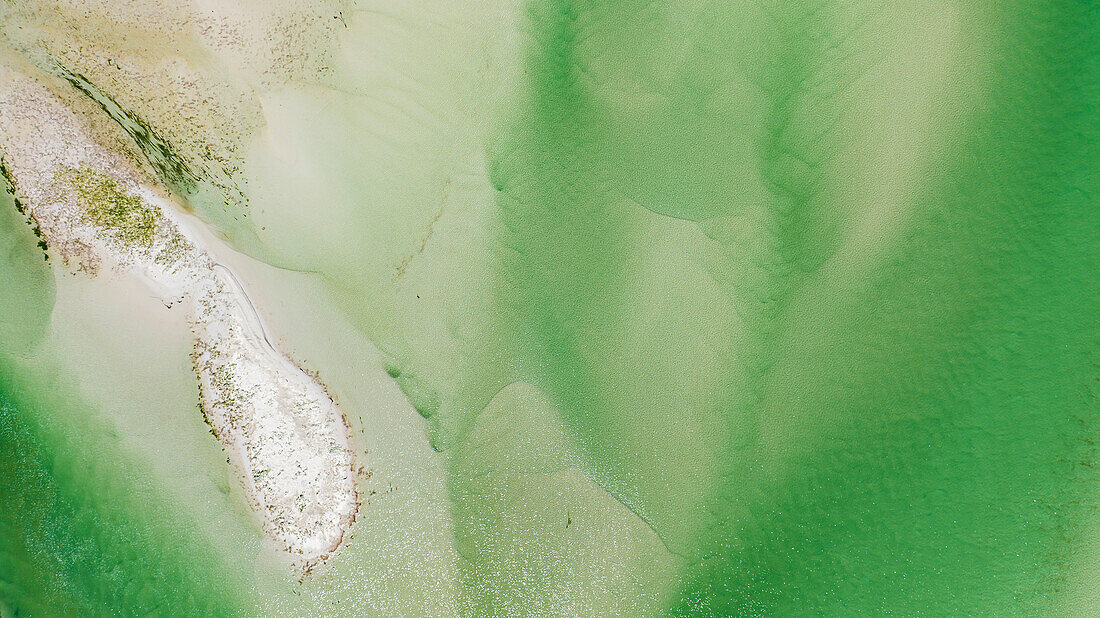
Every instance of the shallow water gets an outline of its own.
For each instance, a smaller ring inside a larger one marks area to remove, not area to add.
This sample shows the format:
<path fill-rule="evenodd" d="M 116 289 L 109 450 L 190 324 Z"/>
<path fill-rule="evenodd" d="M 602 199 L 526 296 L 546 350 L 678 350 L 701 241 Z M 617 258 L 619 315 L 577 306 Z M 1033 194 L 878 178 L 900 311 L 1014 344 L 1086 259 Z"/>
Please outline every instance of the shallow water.
<path fill-rule="evenodd" d="M 69 65 L 155 129 L 202 178 L 188 202 L 216 257 L 235 269 L 281 349 L 319 374 L 347 414 L 370 477 L 360 482 L 367 499 L 348 542 L 325 568 L 300 583 L 260 532 L 196 407 L 185 325 L 133 284 L 53 274 L 10 200 L 0 205 L 0 324 L 4 478 L 15 479 L 0 498 L 0 596 L 10 614 L 140 613 L 159 606 L 225 614 L 460 615 L 1090 614 L 1095 608 L 1096 457 L 1100 220 L 1096 216 L 1100 84 L 1095 9 L 1055 2 L 750 2 L 537 2 L 335 4 L 318 9 L 291 1 L 233 8 L 243 38 L 251 15 L 315 24 L 256 56 L 199 38 L 184 44 L 161 29 L 175 19 L 146 6 L 150 46 L 112 44 L 107 25 L 85 16 L 71 33 L 52 29 L 49 12 L 29 18 L 8 10 L 6 26 L 33 23 Z M 176 62 L 203 78 L 194 83 L 164 81 L 165 101 L 114 75 L 105 58 L 139 68 Z M 298 49 L 308 68 L 279 65 L 279 49 Z M 190 104 L 196 92 L 209 91 L 220 115 Z M 201 158 L 191 141 L 207 132 L 214 155 Z M 230 178 L 246 199 L 218 194 Z"/>

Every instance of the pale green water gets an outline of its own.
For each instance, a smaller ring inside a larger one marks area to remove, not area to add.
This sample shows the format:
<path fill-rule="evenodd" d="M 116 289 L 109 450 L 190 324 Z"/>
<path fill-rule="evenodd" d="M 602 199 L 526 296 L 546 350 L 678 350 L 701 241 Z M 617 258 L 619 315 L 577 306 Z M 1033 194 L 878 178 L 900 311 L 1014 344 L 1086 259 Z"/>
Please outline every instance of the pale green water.
<path fill-rule="evenodd" d="M 113 420 L 81 396 L 80 379 L 52 360 L 51 344 L 43 337 L 55 299 L 55 281 L 28 225 L 15 211 L 9 194 L 3 193 L 2 238 L 8 241 L 0 300 L 4 307 L 4 350 L 0 357 L 0 476 L 6 486 L 0 497 L 0 592 L 8 615 L 108 615 L 121 610 L 129 614 L 155 612 L 171 606 L 192 614 L 229 615 L 248 602 L 247 585 L 209 548 L 209 542 L 186 512 L 209 514 L 196 503 L 185 506 L 174 501 L 175 493 L 166 494 L 141 458 L 154 455 L 163 442 L 145 442 L 150 451 L 134 458 Z M 88 364 L 118 373 L 126 367 L 103 367 L 114 351 L 96 357 L 94 347 Z M 124 396 L 113 401 L 117 421 L 125 423 L 122 406 L 133 399 Z M 142 423 L 157 425 L 157 415 L 144 410 Z M 81 337 L 94 339 L 95 333 L 84 331 Z"/>
<path fill-rule="evenodd" d="M 538 1 L 523 4 L 343 6 L 329 73 L 259 93 L 267 125 L 251 140 L 242 171 L 253 208 L 240 220 L 226 221 L 217 204 L 193 203 L 243 250 L 315 277 L 241 266 L 277 328 L 341 398 L 375 470 L 376 497 L 330 569 L 300 586 L 282 577 L 231 495 L 186 514 L 217 482 L 170 490 L 185 471 L 216 475 L 211 444 L 150 477 L 135 472 L 158 447 L 155 433 L 119 422 L 120 438 L 86 428 L 114 386 L 100 389 L 96 404 L 79 403 L 70 377 L 28 373 L 49 363 L 7 363 L 3 477 L 17 478 L 3 523 L 5 603 L 42 615 L 107 611 L 139 613 L 161 603 L 227 613 L 418 615 L 627 615 L 1088 614 L 1095 612 L 1096 438 L 1100 229 L 1096 210 L 1100 87 L 1097 10 L 1088 3 L 601 3 Z M 19 355 L 47 333 L 54 292 L 29 228 L 12 221 L 0 295 L 5 355 Z M 113 353 L 99 380 L 142 349 L 137 336 Z M 159 426 L 189 445 L 200 437 L 166 420 Z M 215 516 L 235 531 L 224 540 L 205 532 Z M 176 381 L 169 361 L 147 379 Z M 53 318 L 78 325 L 77 313 L 60 311 Z"/>
<path fill-rule="evenodd" d="M 8 353 L 24 353 L 40 338 L 47 327 L 54 294 L 54 288 L 49 266 L 45 261 L 42 249 L 36 245 L 38 240 L 25 216 L 19 213 L 6 181 L 0 178 L 0 246 L 0 256 L 2 256 L 4 281 L 0 299 L 0 336 Z"/>

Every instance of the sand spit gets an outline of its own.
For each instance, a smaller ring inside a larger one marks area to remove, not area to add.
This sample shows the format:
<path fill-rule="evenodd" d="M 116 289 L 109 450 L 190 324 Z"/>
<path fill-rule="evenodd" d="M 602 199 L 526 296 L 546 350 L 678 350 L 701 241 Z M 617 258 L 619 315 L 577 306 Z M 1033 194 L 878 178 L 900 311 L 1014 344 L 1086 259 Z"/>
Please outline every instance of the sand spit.
<path fill-rule="evenodd" d="M 97 144 L 79 116 L 39 81 L 0 65 L 0 145 L 4 166 L 27 210 L 39 226 L 52 254 L 74 269 L 91 274 L 104 271 L 140 276 L 168 307 L 180 306 L 187 309 L 195 343 L 192 358 L 200 386 L 202 408 L 213 430 L 239 471 L 253 507 L 263 518 L 265 531 L 292 555 L 297 566 L 307 572 L 337 549 L 355 518 L 359 505 L 346 419 L 321 384 L 272 347 L 252 303 L 232 272 L 207 253 L 171 204 L 142 183 L 129 160 Z"/>

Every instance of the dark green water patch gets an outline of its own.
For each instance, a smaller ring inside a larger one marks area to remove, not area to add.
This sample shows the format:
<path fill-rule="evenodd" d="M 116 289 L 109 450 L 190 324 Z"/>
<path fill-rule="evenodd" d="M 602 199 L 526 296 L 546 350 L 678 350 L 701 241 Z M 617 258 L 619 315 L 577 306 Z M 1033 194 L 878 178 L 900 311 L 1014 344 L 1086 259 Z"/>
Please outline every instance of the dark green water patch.
<path fill-rule="evenodd" d="M 208 543 L 178 507 L 165 500 L 139 467 L 127 458 L 108 423 L 92 422 L 83 403 L 66 393 L 64 380 L 39 376 L 32 382 L 13 378 L 11 373 L 0 374 L 0 477 L 5 481 L 0 497 L 0 598 L 14 613 L 33 616 L 178 615 L 238 616 L 244 589 L 238 574 L 232 573 L 209 551 Z"/>
<path fill-rule="evenodd" d="M 822 355 L 802 355 L 812 367 L 838 367 L 839 388 L 801 384 L 775 384 L 774 389 L 797 393 L 798 408 L 833 410 L 850 425 L 832 444 L 808 457 L 799 472 L 783 483 L 736 488 L 719 511 L 708 548 L 687 577 L 672 615 L 859 615 L 891 612 L 906 615 L 1051 615 L 1079 592 L 1070 588 L 1097 515 L 1097 382 L 1100 372 L 1100 291 L 1095 283 L 1100 267 L 1100 219 L 1096 215 L 1100 153 L 1100 56 L 1095 10 L 1058 3 L 1001 4 L 987 16 L 999 36 L 988 90 L 993 96 L 974 126 L 951 147 L 945 166 L 928 176 L 918 222 L 875 277 L 870 291 Z"/>

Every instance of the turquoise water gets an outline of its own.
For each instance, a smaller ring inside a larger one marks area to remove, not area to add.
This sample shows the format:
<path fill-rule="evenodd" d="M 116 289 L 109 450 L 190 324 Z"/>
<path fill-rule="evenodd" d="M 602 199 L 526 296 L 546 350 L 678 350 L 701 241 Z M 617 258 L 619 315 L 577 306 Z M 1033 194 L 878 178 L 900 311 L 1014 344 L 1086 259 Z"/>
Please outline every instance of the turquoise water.
<path fill-rule="evenodd" d="M 0 466 L 8 488 L 1 497 L 2 593 L 10 615 L 52 616 L 133 615 L 162 612 L 211 615 L 233 615 L 247 598 L 236 576 L 209 555 L 208 540 L 196 531 L 175 505 L 165 503 L 138 465 L 127 461 L 110 429 L 81 419 L 80 402 L 71 398 L 35 394 L 42 388 L 65 389 L 64 382 L 12 380 L 6 367 L 0 394 L 0 424 L 2 439 Z"/>
<path fill-rule="evenodd" d="M 253 280 L 293 341 L 317 340 L 305 347 L 378 457 L 378 496 L 331 570 L 301 584 L 239 570 L 238 565 L 271 561 L 208 535 L 156 481 L 142 479 L 140 447 L 122 446 L 63 376 L 33 376 L 22 359 L 49 330 L 54 281 L 28 227 L 13 214 L 0 290 L 5 360 L 1 478 L 17 479 L 3 495 L 1 593 L 8 610 L 55 616 L 184 606 L 208 614 L 295 613 L 518 615 L 1078 615 L 1096 598 L 1097 398 L 1100 387 L 1100 219 L 1095 213 L 1100 186 L 1100 13 L 1087 2 L 861 2 L 535 2 L 462 6 L 348 7 L 333 42 L 332 70 L 312 81 L 260 92 L 268 124 L 255 138 L 242 168 L 253 203 L 232 244 L 313 276 L 277 283 Z"/>

